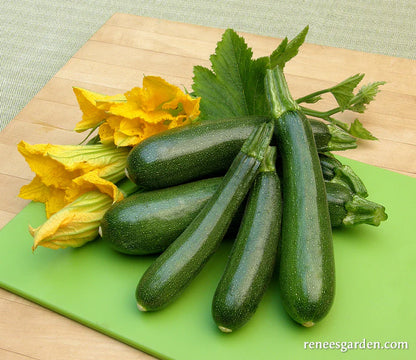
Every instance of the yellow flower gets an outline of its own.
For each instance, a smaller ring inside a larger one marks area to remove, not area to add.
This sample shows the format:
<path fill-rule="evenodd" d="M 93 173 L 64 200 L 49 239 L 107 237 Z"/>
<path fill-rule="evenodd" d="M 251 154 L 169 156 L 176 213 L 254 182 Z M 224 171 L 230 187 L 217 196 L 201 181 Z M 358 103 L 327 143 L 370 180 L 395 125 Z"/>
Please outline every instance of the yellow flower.
<path fill-rule="evenodd" d="M 109 196 L 99 191 L 90 191 L 80 196 L 76 199 L 51 216 L 47 221 L 37 228 L 30 227 L 30 232 L 34 239 L 34 243 L 32 248 L 33 252 L 39 246 L 55 249 L 70 247 L 79 247 L 90 241 L 94 240 L 97 236 L 100 223 L 103 216 L 113 203 L 113 199 Z"/>
<path fill-rule="evenodd" d="M 106 144 L 113 143 L 118 146 L 133 146 L 150 136 L 165 130 L 190 123 L 199 116 L 199 108 L 200 98 L 194 98 L 183 92 L 177 87 L 168 83 L 160 77 L 146 76 L 143 80 L 143 88 L 136 87 L 122 95 L 108 97 L 76 88 L 78 93 L 77 98 L 84 115 L 82 121 L 77 124 L 76 131 L 82 131 L 99 126 L 99 134 L 101 142 Z"/>
<path fill-rule="evenodd" d="M 36 175 L 30 184 L 26 185 L 21 188 L 19 196 L 25 199 L 42 202 L 46 204 L 46 213 L 48 218 L 63 207 L 73 200 L 75 191 L 78 195 L 91 189 L 92 184 L 101 185 L 105 181 L 108 187 L 112 188 L 114 184 L 125 176 L 124 172 L 128 150 L 123 148 L 117 148 L 113 145 L 59 145 L 43 144 L 31 145 L 21 141 L 18 145 L 19 152 L 24 156 L 30 167 Z M 109 189 L 108 194 L 113 193 Z M 86 177 L 90 181 L 85 181 Z"/>
<path fill-rule="evenodd" d="M 83 89 L 82 88 L 74 87 L 73 90 L 76 96 L 80 108 L 83 113 L 82 120 L 76 124 L 75 131 L 80 132 L 93 128 L 94 128 L 104 120 L 105 120 L 107 116 L 105 110 L 105 106 L 101 109 L 97 107 L 97 102 L 102 102 L 106 104 L 110 104 L 113 102 L 126 101 L 125 95 L 121 94 L 112 96 L 108 96 Z"/>
<path fill-rule="evenodd" d="M 114 202 L 119 201 L 123 199 L 123 195 L 122 193 L 113 182 L 104 179 L 99 176 L 99 170 L 94 170 L 76 178 L 72 182 L 70 186 L 66 189 L 65 198 L 66 202 L 70 203 L 76 199 L 81 195 L 87 192 L 97 190 L 113 199 Z"/>
<path fill-rule="evenodd" d="M 97 171 L 93 171 L 75 179 L 68 193 L 69 203 L 53 215 L 45 222 L 37 228 L 29 227 L 29 230 L 34 239 L 32 250 L 34 250 L 39 246 L 55 249 L 70 247 L 80 247 L 96 238 L 101 220 L 105 213 L 111 206 L 115 202 L 119 201 L 138 190 L 138 186 L 126 179 L 122 181 L 119 188 L 110 182 L 97 177 Z"/>

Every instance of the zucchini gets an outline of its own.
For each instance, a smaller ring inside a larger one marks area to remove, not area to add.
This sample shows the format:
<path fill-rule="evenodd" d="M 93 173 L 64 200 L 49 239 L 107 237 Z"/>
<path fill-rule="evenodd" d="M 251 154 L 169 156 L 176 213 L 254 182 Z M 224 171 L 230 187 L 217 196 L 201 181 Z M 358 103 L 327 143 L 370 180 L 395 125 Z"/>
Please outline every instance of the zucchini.
<path fill-rule="evenodd" d="M 386 221 L 388 216 L 385 211 L 385 207 L 377 203 L 371 201 L 355 193 L 350 189 L 342 184 L 330 182 L 325 182 L 327 195 L 328 204 L 331 221 L 331 226 L 335 227 L 343 225 L 347 226 L 361 224 L 367 224 L 375 226 L 379 226 L 381 221 Z"/>
<path fill-rule="evenodd" d="M 206 121 L 176 128 L 154 135 L 143 141 L 132 149 L 127 159 L 126 174 L 130 180 L 147 189 L 153 189 L 167 187 L 208 177 L 223 175 L 227 170 L 243 144 L 255 127 L 268 119 L 264 117 L 252 116 L 251 117 L 228 119 L 224 120 Z M 356 147 L 355 139 L 347 133 L 340 135 L 341 130 L 334 132 L 322 122 L 317 120 L 310 120 L 315 133 L 315 140 L 322 151 L 336 150 Z M 342 148 L 332 146 L 331 144 L 343 144 Z"/>
<path fill-rule="evenodd" d="M 136 290 L 136 298 L 138 309 L 142 311 L 152 311 L 162 309 L 176 299 L 180 294 L 202 269 L 205 264 L 218 247 L 228 228 L 233 217 L 246 195 L 257 173 L 273 134 L 273 123 L 267 122 L 256 128 L 242 147 L 212 198 L 207 203 L 184 231 L 152 264 L 145 272 L 138 283 Z"/>
<path fill-rule="evenodd" d="M 283 204 L 279 280 L 283 304 L 288 314 L 294 321 L 307 327 L 312 326 L 326 315 L 332 306 L 335 292 L 335 270 L 332 237 L 332 232 L 324 181 L 318 155 L 310 125 L 306 118 L 290 95 L 282 69 L 277 67 L 272 70 L 268 69 L 266 73 L 265 84 L 266 93 L 275 122 L 275 132 L 282 165 L 282 188 Z"/>
<path fill-rule="evenodd" d="M 274 268 L 280 231 L 281 209 L 281 199 L 280 182 L 275 169 L 276 148 L 271 148 L 270 152 L 266 156 L 265 161 L 250 190 L 241 225 L 234 243 L 225 269 L 214 295 L 212 305 L 212 316 L 219 329 L 224 332 L 231 332 L 246 324 L 254 314 L 270 282 Z"/>
<path fill-rule="evenodd" d="M 176 186 L 171 188 L 160 189 L 148 192 L 136 193 L 114 204 L 105 214 L 101 222 L 100 233 L 103 240 L 115 250 L 124 254 L 139 255 L 158 253 L 166 249 L 173 240 L 177 238 L 198 213 L 205 204 L 213 195 L 222 179 L 220 178 L 210 178 Z"/>
<path fill-rule="evenodd" d="M 319 155 L 321 167 L 323 174 L 324 179 L 329 181 L 343 185 L 347 187 L 356 194 L 362 197 L 367 197 L 368 195 L 367 189 L 362 181 L 349 165 L 344 165 L 331 154 L 329 153 L 321 153 Z"/>
<path fill-rule="evenodd" d="M 312 128 L 314 138 L 318 152 L 338 151 L 356 148 L 357 146 L 355 138 L 344 130 L 337 126 L 333 124 L 329 123 L 325 123 L 319 120 L 311 118 L 307 118 Z"/>
<path fill-rule="evenodd" d="M 115 250 L 125 254 L 140 255 L 161 253 L 183 232 L 197 214 L 213 195 L 222 181 L 221 176 L 197 181 L 168 188 L 154 190 L 129 196 L 113 205 L 104 216 L 100 228 L 100 236 Z M 332 227 L 343 225 L 348 226 L 362 223 L 377 226 L 388 217 L 383 206 L 365 199 L 354 193 L 344 185 L 326 181 L 326 192 Z M 244 209 L 241 205 L 225 236 L 233 238 L 236 236 L 243 214 Z"/>

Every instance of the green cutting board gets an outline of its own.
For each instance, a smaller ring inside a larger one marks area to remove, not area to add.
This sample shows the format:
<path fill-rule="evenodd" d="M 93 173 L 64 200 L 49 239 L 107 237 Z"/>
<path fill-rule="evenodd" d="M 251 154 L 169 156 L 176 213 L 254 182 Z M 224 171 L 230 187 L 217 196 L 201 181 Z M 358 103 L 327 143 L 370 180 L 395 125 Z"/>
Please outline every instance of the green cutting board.
<path fill-rule="evenodd" d="M 44 221 L 44 209 L 42 204 L 31 203 L 0 232 L 0 286 L 101 332 L 163 359 L 193 360 L 216 359 L 335 359 L 416 359 L 416 293 L 415 286 L 416 264 L 416 179 L 350 160 L 341 160 L 352 166 L 367 185 L 370 194 L 369 199 L 385 204 L 389 219 L 378 227 L 363 225 L 335 230 L 334 235 L 337 286 L 335 303 L 328 316 L 313 328 L 304 328 L 291 321 L 283 310 L 279 295 L 278 285 L 275 279 L 255 315 L 247 325 L 234 333 L 224 334 L 217 329 L 211 317 L 211 301 L 215 288 L 225 264 L 231 241 L 227 239 L 191 285 L 175 303 L 160 312 L 142 313 L 136 309 L 134 294 L 136 285 L 141 275 L 156 257 L 150 256 L 137 257 L 118 254 L 99 239 L 79 249 L 54 250 L 39 248 L 32 254 L 32 239 L 27 230 L 28 225 L 37 226 Z M 399 342 L 407 342 L 407 350 L 378 350 L 362 349 L 364 342 L 387 342 L 400 347 Z M 309 342 L 334 342 L 333 346 L 350 346 L 357 341 L 358 348 L 344 352 L 339 349 L 309 349 Z"/>

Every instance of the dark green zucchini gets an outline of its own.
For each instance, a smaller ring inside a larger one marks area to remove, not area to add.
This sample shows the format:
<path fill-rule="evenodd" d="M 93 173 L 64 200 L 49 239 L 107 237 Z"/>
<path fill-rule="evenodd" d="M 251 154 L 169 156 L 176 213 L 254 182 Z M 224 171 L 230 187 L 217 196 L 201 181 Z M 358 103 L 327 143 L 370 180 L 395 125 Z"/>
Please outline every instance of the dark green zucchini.
<path fill-rule="evenodd" d="M 322 121 L 312 118 L 307 118 L 311 126 L 314 137 L 315 142 L 318 152 L 338 151 L 356 148 L 357 146 L 355 138 L 348 133 L 337 126 L 330 123 L 325 123 Z"/>
<path fill-rule="evenodd" d="M 365 224 L 379 226 L 381 221 L 387 220 L 387 215 L 385 211 L 385 207 L 377 203 L 368 200 L 355 193 L 342 184 L 325 181 L 329 211 L 331 220 L 331 226 L 335 227 L 343 225 L 350 226 L 350 225 Z"/>
<path fill-rule="evenodd" d="M 266 156 L 265 161 L 250 190 L 241 225 L 234 243 L 225 269 L 214 295 L 212 305 L 212 312 L 213 318 L 219 329 L 224 332 L 231 332 L 243 326 L 254 314 L 267 289 L 272 276 L 276 259 L 277 247 L 280 233 L 281 213 L 281 197 L 280 182 L 275 169 L 275 148 L 271 148 L 270 152 Z"/>
<path fill-rule="evenodd" d="M 367 197 L 368 193 L 366 187 L 362 181 L 349 165 L 344 165 L 330 153 L 320 153 L 319 155 L 321 167 L 323 174 L 324 179 L 331 182 L 340 184 L 346 186 L 351 189 L 354 193 L 359 195 L 362 197 Z"/>
<path fill-rule="evenodd" d="M 122 253 L 136 255 L 159 253 L 166 249 L 170 243 L 180 235 L 216 191 L 222 178 L 211 178 L 167 188 L 134 194 L 114 204 L 105 214 L 101 222 L 100 235 L 115 250 Z"/>
<path fill-rule="evenodd" d="M 152 311 L 161 309 L 176 299 L 202 269 L 206 262 L 217 249 L 229 226 L 234 215 L 244 199 L 257 173 L 271 139 L 273 131 L 273 123 L 267 122 L 256 128 L 242 147 L 212 198 L 207 203 L 184 231 L 155 261 L 146 271 L 141 278 L 136 289 L 136 299 L 139 310 L 144 311 Z"/>
<path fill-rule="evenodd" d="M 221 176 L 197 181 L 172 187 L 134 194 L 113 205 L 104 216 L 100 228 L 100 233 L 103 239 L 115 250 L 122 253 L 138 255 L 159 253 L 165 250 L 186 228 L 197 214 L 213 195 L 222 181 Z M 365 199 L 354 193 L 346 186 L 325 181 L 326 191 L 332 227 L 342 225 L 348 226 L 362 223 L 377 226 L 388 217 L 383 206 Z M 235 238 L 244 210 L 241 206 L 233 219 L 227 232 L 227 237 Z"/>
<path fill-rule="evenodd" d="M 291 96 L 282 70 L 277 67 L 272 70 L 267 70 L 265 81 L 266 94 L 275 120 L 275 131 L 279 153 L 282 160 L 282 185 L 283 207 L 279 273 L 279 280 L 284 307 L 293 320 L 307 327 L 312 326 L 326 315 L 332 306 L 335 292 L 335 270 L 332 237 L 332 232 L 324 181 L 317 151 L 310 124 Z"/>
<path fill-rule="evenodd" d="M 266 117 L 250 117 L 210 121 L 206 121 L 172 129 L 155 135 L 145 140 L 132 149 L 127 159 L 126 174 L 135 183 L 148 189 L 153 189 L 167 187 L 208 177 L 224 175 L 243 144 L 255 127 L 267 120 Z M 309 120 L 314 130 L 315 140 L 321 150 L 325 151 L 356 147 L 355 139 L 348 134 L 340 134 L 341 130 L 334 131 L 323 122 L 316 120 Z M 342 148 L 332 146 L 331 144 L 343 144 Z"/>

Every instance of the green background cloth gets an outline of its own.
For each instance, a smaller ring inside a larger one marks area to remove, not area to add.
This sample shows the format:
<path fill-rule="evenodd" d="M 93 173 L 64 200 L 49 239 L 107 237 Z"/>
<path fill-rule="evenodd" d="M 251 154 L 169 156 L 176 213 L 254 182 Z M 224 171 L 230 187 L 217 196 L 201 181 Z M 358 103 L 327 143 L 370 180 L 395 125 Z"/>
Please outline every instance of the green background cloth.
<path fill-rule="evenodd" d="M 3 1 L 0 6 L 0 132 L 31 99 L 96 31 L 116 12 L 126 13 L 221 28 L 232 28 L 236 30 L 274 37 L 293 37 L 308 23 L 310 27 L 307 42 L 324 45 L 407 58 L 416 59 L 416 2 L 412 0 L 377 0 L 372 1 L 352 0 L 293 0 L 287 1 L 265 0 L 252 1 L 236 0 L 154 0 L 150 1 L 138 0 L 104 0 L 74 1 L 64 0 L 53 2 L 46 0 L 18 0 L 14 1 Z"/>

